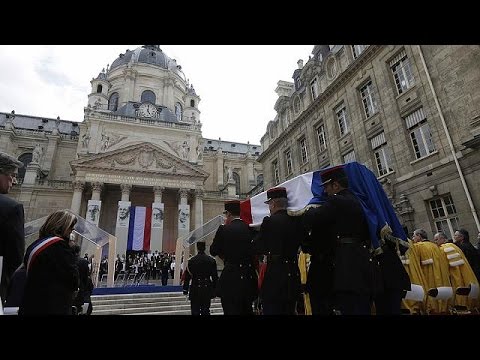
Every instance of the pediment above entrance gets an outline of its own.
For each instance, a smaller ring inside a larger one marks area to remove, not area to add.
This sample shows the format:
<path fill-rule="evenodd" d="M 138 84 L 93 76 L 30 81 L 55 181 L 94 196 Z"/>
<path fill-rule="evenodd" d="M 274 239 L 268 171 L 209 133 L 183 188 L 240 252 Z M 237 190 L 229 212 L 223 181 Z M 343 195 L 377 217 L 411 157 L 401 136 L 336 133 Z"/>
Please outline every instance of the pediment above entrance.
<path fill-rule="evenodd" d="M 114 172 L 143 173 L 151 175 L 181 175 L 189 177 L 203 178 L 207 178 L 208 174 L 198 167 L 173 155 L 159 147 L 150 143 L 144 143 L 133 144 L 120 149 L 73 161 L 71 164 L 74 170 L 89 169 L 98 171 L 102 169 L 111 173 L 113 169 Z"/>

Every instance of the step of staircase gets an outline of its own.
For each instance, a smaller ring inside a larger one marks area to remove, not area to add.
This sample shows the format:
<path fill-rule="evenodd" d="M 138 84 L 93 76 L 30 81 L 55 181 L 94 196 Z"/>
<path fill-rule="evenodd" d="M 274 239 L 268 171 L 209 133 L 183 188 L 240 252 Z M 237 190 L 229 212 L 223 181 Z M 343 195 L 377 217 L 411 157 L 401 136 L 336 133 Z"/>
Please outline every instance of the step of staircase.
<path fill-rule="evenodd" d="M 160 293 L 145 293 L 125 294 L 103 295 L 92 295 L 92 300 L 93 310 L 92 315 L 191 315 L 190 302 L 187 297 L 180 292 L 162 292 Z M 217 298 L 212 300 L 210 311 L 212 315 L 222 315 L 223 311 L 220 300 L 221 299 Z"/>

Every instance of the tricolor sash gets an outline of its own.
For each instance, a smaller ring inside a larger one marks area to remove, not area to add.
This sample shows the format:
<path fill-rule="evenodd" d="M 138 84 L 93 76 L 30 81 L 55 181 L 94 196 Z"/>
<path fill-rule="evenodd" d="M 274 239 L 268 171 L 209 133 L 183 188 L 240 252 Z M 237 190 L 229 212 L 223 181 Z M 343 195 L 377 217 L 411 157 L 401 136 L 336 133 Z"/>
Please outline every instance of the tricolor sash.
<path fill-rule="evenodd" d="M 56 236 L 52 237 L 51 237 L 40 240 L 38 240 L 38 243 L 34 246 L 31 249 L 30 253 L 28 254 L 28 258 L 26 266 L 27 270 L 27 274 L 30 269 L 33 262 L 41 252 L 51 245 L 58 242 L 63 240 L 63 238 Z"/>

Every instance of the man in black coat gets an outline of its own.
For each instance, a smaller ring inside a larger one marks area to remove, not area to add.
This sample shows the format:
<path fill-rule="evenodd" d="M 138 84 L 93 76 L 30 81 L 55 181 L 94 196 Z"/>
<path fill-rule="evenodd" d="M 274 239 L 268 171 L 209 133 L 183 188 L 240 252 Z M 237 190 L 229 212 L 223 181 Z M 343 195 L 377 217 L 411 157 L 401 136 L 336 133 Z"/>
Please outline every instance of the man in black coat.
<path fill-rule="evenodd" d="M 254 252 L 252 241 L 254 234 L 247 224 L 240 219 L 240 201 L 235 200 L 225 202 L 225 209 L 224 213 L 226 217 L 225 225 L 221 225 L 216 232 L 213 242 L 210 248 L 210 254 L 213 256 L 219 256 L 224 262 L 224 268 L 220 277 L 217 289 L 217 296 L 221 297 L 222 307 L 225 315 L 248 315 L 253 314 L 252 304 L 257 296 L 258 290 L 258 279 L 256 271 Z"/>
<path fill-rule="evenodd" d="M 325 315 L 337 313 L 347 315 L 369 315 L 371 311 L 371 300 L 373 293 L 373 268 L 369 251 L 370 247 L 370 241 L 368 225 L 360 203 L 352 192 L 348 188 L 348 180 L 342 166 L 328 169 L 321 174 L 322 184 L 328 196 L 325 203 L 317 208 L 311 208 L 302 216 L 307 230 L 312 232 L 303 250 L 311 254 L 311 262 L 307 279 L 307 290 L 310 294 L 312 313 Z"/>
<path fill-rule="evenodd" d="M 2 300 L 5 300 L 7 289 L 12 275 L 22 262 L 25 250 L 24 227 L 24 210 L 22 204 L 6 196 L 13 185 L 17 183 L 18 168 L 23 167 L 22 163 L 6 153 L 0 152 L 0 248 L 0 257 L 3 257 L 3 269 L 0 281 L 0 296 Z"/>
<path fill-rule="evenodd" d="M 295 217 L 288 215 L 287 210 L 288 201 L 286 187 L 277 187 L 267 190 L 267 202 L 271 215 L 264 218 L 259 232 L 254 239 L 254 247 L 257 254 L 266 256 L 266 269 L 260 292 L 260 297 L 264 315 L 292 315 L 296 313 L 296 303 L 301 292 L 300 274 L 298 264 L 298 254 L 300 246 L 306 236 L 300 217 Z"/>
<path fill-rule="evenodd" d="M 93 308 L 91 300 L 91 296 L 93 289 L 93 284 L 92 280 L 90 276 L 89 266 L 89 262 L 84 258 L 80 257 L 81 247 L 73 241 L 72 247 L 76 257 L 76 262 L 78 267 L 79 279 L 79 288 L 76 296 L 74 300 L 74 304 L 77 310 L 76 314 L 91 315 Z M 83 305 L 88 302 L 88 307 L 86 313 L 82 313 L 83 309 Z"/>
<path fill-rule="evenodd" d="M 215 291 L 218 279 L 217 266 L 215 259 L 205 253 L 205 242 L 197 242 L 197 246 L 198 254 L 189 260 L 186 268 L 183 289 L 184 295 L 189 294 L 189 299 L 191 303 L 191 315 L 210 315 L 210 311 L 211 299 L 215 297 Z"/>

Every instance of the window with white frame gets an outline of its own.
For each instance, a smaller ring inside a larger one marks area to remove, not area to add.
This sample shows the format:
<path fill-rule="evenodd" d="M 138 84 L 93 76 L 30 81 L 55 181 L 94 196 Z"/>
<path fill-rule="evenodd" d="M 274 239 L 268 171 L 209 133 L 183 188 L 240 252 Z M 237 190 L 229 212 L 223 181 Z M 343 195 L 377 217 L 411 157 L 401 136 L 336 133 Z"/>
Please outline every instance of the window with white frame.
<path fill-rule="evenodd" d="M 384 131 L 370 140 L 372 148 L 374 152 L 375 159 L 379 177 L 389 173 L 393 171 L 392 165 L 391 154 L 387 145 Z"/>
<path fill-rule="evenodd" d="M 182 105 L 181 104 L 177 102 L 175 105 L 175 115 L 177 119 L 177 121 L 182 121 L 182 117 L 183 113 Z"/>
<path fill-rule="evenodd" d="M 355 59 L 369 46 L 367 45 L 352 45 L 352 49 L 354 58 Z"/>
<path fill-rule="evenodd" d="M 423 110 L 423 108 L 420 108 L 414 112 L 406 117 L 405 120 L 408 131 L 409 130 L 413 148 L 415 153 L 416 159 L 418 159 L 428 155 L 436 150 L 433 142 L 433 138 L 431 133 L 430 128 Z"/>
<path fill-rule="evenodd" d="M 356 158 L 354 150 L 351 151 L 343 156 L 343 162 L 346 163 L 356 161 Z"/>
<path fill-rule="evenodd" d="M 314 100 L 318 97 L 319 93 L 318 88 L 318 82 L 316 77 L 311 81 L 310 86 L 312 96 L 312 100 Z"/>
<path fill-rule="evenodd" d="M 401 94 L 414 85 L 415 82 L 413 76 L 411 69 L 410 61 L 407 56 L 405 50 L 404 50 L 394 58 L 394 59 L 390 61 L 390 65 L 396 86 L 398 94 Z"/>
<path fill-rule="evenodd" d="M 272 161 L 272 168 L 274 183 L 275 185 L 280 183 L 279 169 L 278 162 L 276 159 L 273 163 Z"/>
<path fill-rule="evenodd" d="M 299 142 L 300 147 L 301 159 L 301 163 L 304 164 L 308 162 L 308 158 L 307 143 L 306 138 L 302 138 Z"/>
<path fill-rule="evenodd" d="M 290 148 L 289 150 L 285 151 L 285 155 L 286 165 L 287 175 L 289 175 L 293 173 L 293 170 L 292 155 Z"/>
<path fill-rule="evenodd" d="M 376 93 L 371 80 L 369 80 L 365 85 L 360 88 L 360 92 L 362 100 L 364 111 L 367 118 L 371 116 L 376 113 L 378 109 L 376 99 Z"/>
<path fill-rule="evenodd" d="M 335 111 L 337 118 L 338 124 L 339 126 L 340 136 L 342 136 L 349 132 L 348 122 L 347 119 L 345 103 L 344 105 L 343 103 L 335 109 Z"/>
<path fill-rule="evenodd" d="M 325 150 L 327 146 L 326 141 L 326 137 L 325 128 L 324 124 L 322 124 L 318 126 L 316 130 L 318 141 L 319 146 L 319 150 L 321 151 Z"/>
<path fill-rule="evenodd" d="M 457 216 L 456 209 L 452 199 L 451 195 L 445 195 L 435 199 L 430 200 L 430 207 L 437 231 L 441 231 L 445 233 L 448 238 L 452 238 L 455 230 L 459 228 L 459 220 Z"/>

